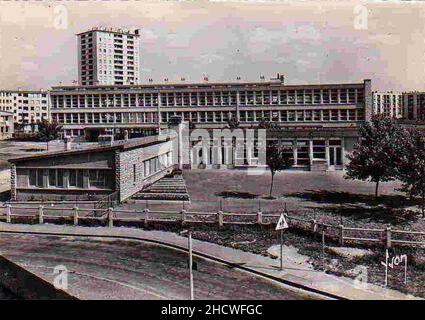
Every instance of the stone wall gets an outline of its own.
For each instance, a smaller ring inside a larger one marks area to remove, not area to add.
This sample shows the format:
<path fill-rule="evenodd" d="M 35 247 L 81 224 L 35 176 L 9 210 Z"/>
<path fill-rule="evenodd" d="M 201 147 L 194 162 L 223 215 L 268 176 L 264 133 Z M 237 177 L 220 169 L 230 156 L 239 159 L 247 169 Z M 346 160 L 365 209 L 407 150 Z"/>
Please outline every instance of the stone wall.
<path fill-rule="evenodd" d="M 365 79 L 364 82 L 364 86 L 365 94 L 364 98 L 365 114 L 365 120 L 368 121 L 372 118 L 373 112 L 373 100 L 372 87 L 371 80 L 369 79 Z"/>
<path fill-rule="evenodd" d="M 173 143 L 171 139 L 170 141 L 162 142 L 152 145 L 144 147 L 140 147 L 128 150 L 117 151 L 115 158 L 116 174 L 116 186 L 117 190 L 120 190 L 120 201 L 124 200 L 141 190 L 145 186 L 152 183 L 172 171 L 174 161 L 169 165 L 154 174 L 151 174 L 146 177 L 144 174 L 144 170 L 143 161 L 165 154 L 168 152 L 173 151 Z"/>
<path fill-rule="evenodd" d="M 16 184 L 17 184 L 16 170 L 16 166 L 13 164 L 12 163 L 11 170 L 11 176 L 10 180 L 11 188 L 11 200 L 17 200 Z"/>

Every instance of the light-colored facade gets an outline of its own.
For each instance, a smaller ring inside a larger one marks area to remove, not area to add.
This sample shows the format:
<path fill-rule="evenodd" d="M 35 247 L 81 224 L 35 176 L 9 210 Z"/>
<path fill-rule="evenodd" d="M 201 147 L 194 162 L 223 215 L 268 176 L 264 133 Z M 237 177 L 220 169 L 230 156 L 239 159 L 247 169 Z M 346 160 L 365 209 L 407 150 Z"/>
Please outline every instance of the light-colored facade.
<path fill-rule="evenodd" d="M 13 113 L 4 111 L 0 111 L 0 140 L 12 138 L 14 130 L 13 115 Z"/>
<path fill-rule="evenodd" d="M 402 95 L 403 103 L 403 107 L 404 119 L 409 120 L 417 121 L 421 121 L 421 122 L 425 121 L 425 92 L 404 92 Z"/>
<path fill-rule="evenodd" d="M 140 40 L 139 31 L 129 32 L 121 29 L 103 28 L 95 28 L 77 35 L 78 47 L 78 63 L 79 85 L 130 85 L 139 83 L 140 61 L 139 52 Z"/>
<path fill-rule="evenodd" d="M 13 116 L 13 122 L 21 124 L 23 123 L 30 124 L 38 122 L 44 119 L 48 120 L 50 118 L 49 109 L 50 104 L 49 97 L 49 92 L 45 90 L 34 91 L 28 90 L 0 90 L 0 111 L 12 112 Z"/>
<path fill-rule="evenodd" d="M 92 138 L 107 131 L 120 132 L 127 129 L 132 137 L 147 131 L 151 134 L 168 127 L 169 120 L 176 116 L 198 129 L 218 129 L 228 127 L 227 121 L 232 118 L 237 120 L 241 128 L 249 128 L 257 125 L 263 120 L 272 121 L 287 129 L 287 136 L 284 142 L 293 148 L 293 163 L 295 167 L 314 169 L 341 169 L 345 161 L 346 150 L 351 150 L 358 137 L 357 126 L 372 116 L 372 103 L 371 80 L 366 80 L 360 83 L 346 84 L 286 85 L 280 81 L 237 83 L 154 84 L 150 85 L 124 86 L 70 86 L 54 87 L 51 92 L 52 120 L 62 125 L 66 136 Z M 190 156 L 192 165 L 203 167 L 233 167 L 255 163 L 254 159 L 243 159 L 242 163 L 237 163 L 232 150 L 227 157 L 220 157 L 219 163 L 215 163 L 210 151 L 203 150 Z M 222 142 L 212 141 L 211 146 L 222 148 Z"/>
<path fill-rule="evenodd" d="M 403 118 L 403 99 L 401 93 L 385 92 L 373 92 L 373 114 L 378 114 L 383 115 L 390 118 Z"/>

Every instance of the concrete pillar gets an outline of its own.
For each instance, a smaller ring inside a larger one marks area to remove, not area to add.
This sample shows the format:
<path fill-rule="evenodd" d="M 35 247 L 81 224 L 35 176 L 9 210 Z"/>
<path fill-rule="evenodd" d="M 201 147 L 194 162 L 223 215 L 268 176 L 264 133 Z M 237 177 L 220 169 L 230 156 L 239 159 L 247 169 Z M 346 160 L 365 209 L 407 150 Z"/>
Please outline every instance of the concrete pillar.
<path fill-rule="evenodd" d="M 365 114 L 365 120 L 368 121 L 371 119 L 373 112 L 373 103 L 371 79 L 365 79 L 364 82 L 364 96 L 365 102 L 364 100 Z"/>
<path fill-rule="evenodd" d="M 328 138 L 325 142 L 325 154 L 327 166 L 329 167 L 330 163 L 330 159 L 329 152 L 330 150 L 329 145 L 329 141 Z"/>
<path fill-rule="evenodd" d="M 71 138 L 69 137 L 65 137 L 64 140 L 64 150 L 69 151 L 67 150 L 71 150 Z"/>
<path fill-rule="evenodd" d="M 113 227 L 113 208 L 108 208 L 108 225 L 109 227 Z"/>
<path fill-rule="evenodd" d="M 312 219 L 310 222 L 311 227 L 311 231 L 314 233 L 316 233 L 317 229 L 317 224 L 315 219 Z"/>
<path fill-rule="evenodd" d="M 297 141 L 298 140 L 294 139 L 293 144 L 293 153 L 294 165 L 295 167 L 298 163 L 297 162 Z"/>
<path fill-rule="evenodd" d="M 144 223 L 145 227 L 147 227 L 149 222 L 149 209 L 145 208 L 147 209 L 143 209 L 145 210 L 143 211 L 145 215 Z"/>
<path fill-rule="evenodd" d="M 9 204 L 7 205 L 6 206 L 6 221 L 7 223 L 11 223 L 11 205 Z"/>
<path fill-rule="evenodd" d="M 263 215 L 261 211 L 258 211 L 257 214 L 257 224 L 261 225 L 263 222 Z"/>
<path fill-rule="evenodd" d="M 43 206 L 41 205 L 40 204 L 38 212 L 39 220 L 39 224 L 43 224 L 44 219 L 43 218 Z"/>
<path fill-rule="evenodd" d="M 187 210 L 183 209 L 181 211 L 181 223 L 183 224 L 185 223 L 186 215 L 186 211 Z"/>
<path fill-rule="evenodd" d="M 222 227 L 224 224 L 224 220 L 223 211 L 219 211 L 217 215 L 218 223 L 219 227 Z"/>
<path fill-rule="evenodd" d="M 73 218 L 73 223 L 76 227 L 78 224 L 78 207 L 74 207 Z"/>

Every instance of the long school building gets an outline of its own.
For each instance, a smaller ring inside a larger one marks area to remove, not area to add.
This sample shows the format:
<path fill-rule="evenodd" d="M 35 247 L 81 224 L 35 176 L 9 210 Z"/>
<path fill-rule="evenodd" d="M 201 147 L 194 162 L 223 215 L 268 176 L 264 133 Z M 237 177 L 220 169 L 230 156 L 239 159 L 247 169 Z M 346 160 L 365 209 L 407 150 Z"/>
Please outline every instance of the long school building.
<path fill-rule="evenodd" d="M 345 84 L 287 85 L 280 81 L 237 83 L 160 84 L 128 86 L 68 86 L 54 87 L 51 92 L 51 112 L 52 120 L 62 124 L 66 135 L 78 138 L 93 139 L 106 132 L 122 132 L 126 130 L 133 136 L 151 135 L 168 127 L 169 120 L 176 116 L 191 124 L 191 129 L 218 129 L 228 127 L 228 120 L 234 118 L 241 128 L 255 127 L 263 120 L 277 123 L 285 129 L 285 134 L 277 138 L 292 149 L 292 160 L 295 167 L 313 170 L 341 169 L 346 161 L 345 157 L 359 137 L 357 129 L 360 123 L 370 118 L 372 114 L 372 103 L 371 80 L 365 80 L 360 83 Z M 223 142 L 210 140 L 211 151 L 204 145 L 199 151 L 196 147 L 191 148 L 189 157 L 192 167 L 233 167 L 255 165 L 255 152 L 245 152 L 245 158 L 238 162 L 233 150 L 226 156 L 218 157 L 219 164 L 212 154 L 212 148 L 224 148 Z M 236 149 L 237 143 L 232 142 L 231 148 Z"/>

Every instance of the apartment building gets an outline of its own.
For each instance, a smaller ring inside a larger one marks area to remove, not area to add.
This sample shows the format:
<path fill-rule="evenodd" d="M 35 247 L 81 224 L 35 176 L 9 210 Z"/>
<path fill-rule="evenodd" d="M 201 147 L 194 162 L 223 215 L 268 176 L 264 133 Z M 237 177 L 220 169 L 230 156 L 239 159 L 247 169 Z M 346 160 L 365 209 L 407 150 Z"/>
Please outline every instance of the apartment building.
<path fill-rule="evenodd" d="M 392 118 L 403 118 L 403 99 L 401 93 L 385 92 L 379 92 L 375 91 L 373 94 L 373 114 L 380 114 Z"/>
<path fill-rule="evenodd" d="M 12 113 L 5 111 L 0 111 L 0 140 L 12 138 L 13 132 L 14 132 L 13 115 Z"/>
<path fill-rule="evenodd" d="M 343 168 L 345 149 L 351 149 L 358 137 L 357 129 L 359 124 L 372 116 L 372 103 L 371 80 L 365 80 L 361 83 L 343 84 L 287 85 L 280 81 L 204 83 L 182 84 L 158 84 L 123 86 L 67 86 L 53 87 L 51 92 L 52 120 L 62 124 L 66 136 L 90 139 L 106 132 L 118 133 L 127 130 L 133 138 L 147 132 L 151 134 L 166 128 L 173 117 L 178 117 L 195 127 L 207 129 L 226 128 L 229 119 L 233 118 L 237 120 L 241 128 L 256 126 L 262 120 L 275 122 L 288 129 L 285 143 L 292 145 L 295 151 L 293 159 L 295 166 L 306 166 L 311 168 L 316 156 L 327 167 Z M 213 165 L 211 156 L 205 160 L 205 151 L 196 164 Z M 219 164 L 231 167 L 235 165 L 234 159 L 229 158 L 226 163 Z M 192 162 L 198 157 L 192 156 Z"/>
<path fill-rule="evenodd" d="M 105 27 L 98 28 L 96 27 L 91 30 L 77 34 L 78 48 L 78 61 L 79 85 L 130 85 L 139 83 L 139 73 L 140 69 L 139 52 L 139 29 L 132 32 L 123 29 L 103 28 Z"/>
<path fill-rule="evenodd" d="M 13 122 L 21 124 L 23 123 L 28 124 L 35 123 L 44 119 L 49 119 L 49 92 L 45 90 L 40 90 L 36 91 L 30 90 L 0 90 L 0 111 L 12 112 L 13 116 Z"/>
<path fill-rule="evenodd" d="M 408 120 L 417 121 L 425 121 L 425 92 L 404 92 L 402 94 L 404 119 Z"/>

